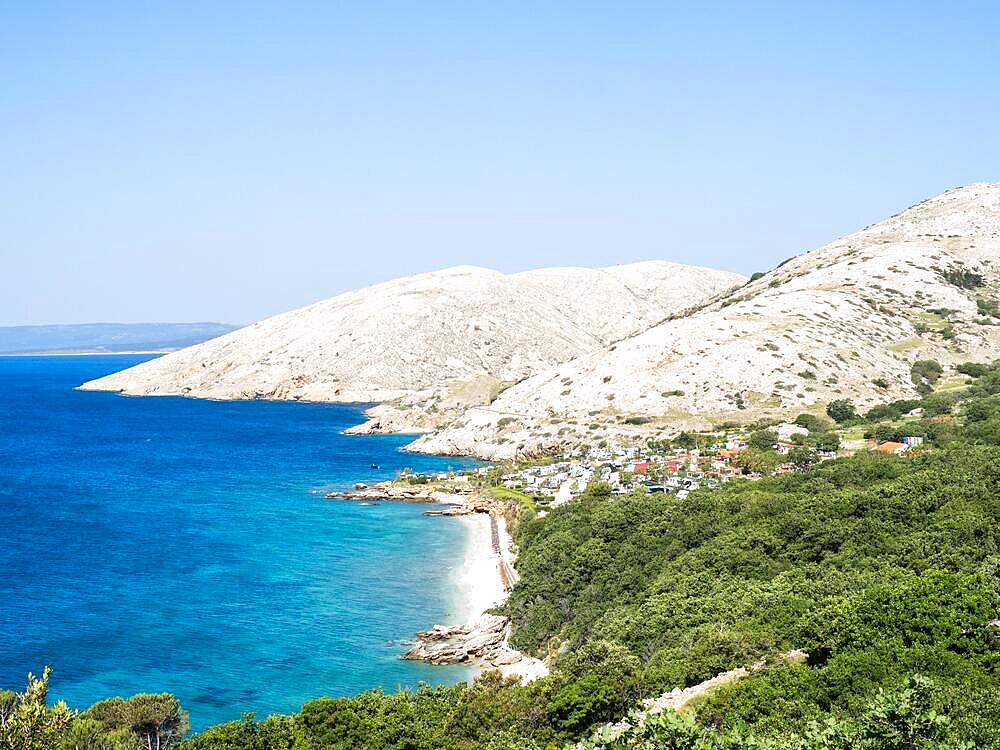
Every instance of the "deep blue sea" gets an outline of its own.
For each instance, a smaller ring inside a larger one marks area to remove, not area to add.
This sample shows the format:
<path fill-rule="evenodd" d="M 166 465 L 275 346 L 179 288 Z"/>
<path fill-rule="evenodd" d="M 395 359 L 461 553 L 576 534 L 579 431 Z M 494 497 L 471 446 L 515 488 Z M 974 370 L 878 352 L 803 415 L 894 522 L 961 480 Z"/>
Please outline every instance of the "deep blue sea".
<path fill-rule="evenodd" d="M 370 507 L 323 499 L 324 489 L 391 477 L 398 469 L 433 470 L 470 463 L 399 452 L 408 437 L 346 437 L 340 431 L 361 420 L 361 407 L 277 402 L 216 402 L 166 397 L 138 398 L 73 390 L 80 383 L 149 358 L 142 356 L 0 358 L 0 687 L 23 688 L 26 672 L 54 666 L 50 695 L 80 709 L 103 697 L 167 690 L 179 696 L 196 728 L 238 718 L 243 711 L 290 712 L 312 697 L 346 695 L 379 686 L 389 690 L 419 682 L 452 683 L 468 677 L 467 669 L 400 661 L 401 641 L 435 622 L 447 621 L 460 607 L 450 577 L 465 556 L 466 534 L 463 524 L 422 515 L 421 505 L 385 504 Z"/>

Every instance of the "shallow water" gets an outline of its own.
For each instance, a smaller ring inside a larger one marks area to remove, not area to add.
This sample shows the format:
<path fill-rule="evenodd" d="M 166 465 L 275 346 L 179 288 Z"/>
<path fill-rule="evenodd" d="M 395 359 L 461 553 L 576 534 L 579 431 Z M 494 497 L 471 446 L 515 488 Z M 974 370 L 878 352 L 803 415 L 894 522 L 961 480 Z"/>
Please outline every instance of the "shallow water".
<path fill-rule="evenodd" d="M 173 691 L 190 711 L 195 728 L 239 717 L 241 711 L 286 712 L 319 695 L 345 695 L 378 686 L 389 689 L 424 681 L 448 683 L 467 678 L 468 669 L 399 661 L 402 641 L 423 627 L 460 616 L 462 607 L 451 579 L 465 555 L 466 527 L 422 514 L 422 505 L 383 504 L 371 507 L 322 499 L 322 489 L 391 477 L 398 469 L 437 470 L 470 462 L 400 453 L 408 438 L 395 436 L 343 437 L 341 430 L 360 421 L 360 407 L 270 402 L 214 402 L 177 398 L 131 398 L 72 390 L 81 382 L 149 358 L 141 356 L 0 358 L 0 687 L 22 687 L 26 672 L 54 666 L 50 695 L 82 709 L 98 698 L 148 691 Z"/>

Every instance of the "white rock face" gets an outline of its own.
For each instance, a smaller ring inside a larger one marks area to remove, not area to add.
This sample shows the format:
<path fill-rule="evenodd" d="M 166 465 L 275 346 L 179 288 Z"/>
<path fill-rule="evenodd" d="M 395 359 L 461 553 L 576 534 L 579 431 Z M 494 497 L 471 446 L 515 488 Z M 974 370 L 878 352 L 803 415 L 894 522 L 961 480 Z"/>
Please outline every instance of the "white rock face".
<path fill-rule="evenodd" d="M 978 312 L 978 299 L 1000 299 L 1000 184 L 975 184 L 929 199 L 889 219 L 786 262 L 762 278 L 689 315 L 676 317 L 603 349 L 589 352 L 516 384 L 488 405 L 471 409 L 443 429 L 419 439 L 411 448 L 442 453 L 471 453 L 494 459 L 538 454 L 576 444 L 611 439 L 631 440 L 684 428 L 707 428 L 730 419 L 744 423 L 766 416 L 822 410 L 831 399 L 849 398 L 864 406 L 916 395 L 909 371 L 914 360 L 935 359 L 946 365 L 968 360 L 991 360 L 1000 356 L 1000 319 Z"/>
<path fill-rule="evenodd" d="M 374 411 L 368 430 L 429 429 L 445 424 L 453 410 L 491 401 L 503 386 L 644 329 L 670 315 L 699 304 L 744 282 L 738 274 L 663 262 L 652 262 L 604 269 L 562 268 L 507 275 L 478 267 L 459 267 L 392 281 L 342 295 L 253 324 L 232 333 L 83 385 L 83 389 L 112 390 L 134 395 L 178 395 L 222 399 L 264 398 L 346 402 L 361 401 L 394 402 Z"/>

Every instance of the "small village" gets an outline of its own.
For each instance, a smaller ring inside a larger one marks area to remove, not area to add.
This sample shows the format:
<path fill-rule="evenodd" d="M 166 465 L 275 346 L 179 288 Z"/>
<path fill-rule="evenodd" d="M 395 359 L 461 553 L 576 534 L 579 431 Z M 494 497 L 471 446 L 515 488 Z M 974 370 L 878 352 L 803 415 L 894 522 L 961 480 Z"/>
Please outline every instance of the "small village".
<path fill-rule="evenodd" d="M 704 487 L 711 488 L 733 480 L 756 480 L 763 476 L 803 472 L 818 463 L 864 450 L 897 455 L 922 444 L 922 437 L 909 436 L 897 441 L 878 442 L 873 436 L 856 440 L 842 440 L 834 433 L 826 433 L 827 441 L 809 441 L 809 429 L 795 423 L 783 423 L 765 430 L 736 432 L 713 435 L 683 433 L 672 441 L 648 441 L 642 446 L 581 446 L 563 455 L 541 460 L 471 469 L 458 473 L 428 476 L 409 474 L 404 478 L 412 482 L 451 480 L 493 484 L 531 496 L 542 507 L 557 507 L 582 494 L 592 482 L 606 483 L 613 495 L 624 495 L 639 491 L 650 493 L 671 493 L 684 500 L 691 491 Z"/>

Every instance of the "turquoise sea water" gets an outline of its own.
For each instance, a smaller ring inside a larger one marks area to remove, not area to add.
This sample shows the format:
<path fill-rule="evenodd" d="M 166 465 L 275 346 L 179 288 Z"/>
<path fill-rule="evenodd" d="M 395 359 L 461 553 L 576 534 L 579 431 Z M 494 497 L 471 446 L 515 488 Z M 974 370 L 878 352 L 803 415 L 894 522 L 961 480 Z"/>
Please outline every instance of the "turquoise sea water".
<path fill-rule="evenodd" d="M 430 682 L 451 683 L 468 677 L 467 669 L 399 661 L 400 640 L 455 613 L 458 603 L 449 577 L 465 555 L 464 526 L 449 519 L 423 517 L 421 505 L 384 504 L 372 507 L 323 499 L 323 489 L 391 477 L 397 469 L 436 470 L 469 462 L 400 453 L 405 437 L 345 437 L 340 431 L 360 420 L 360 407 L 262 402 L 212 402 L 178 398 L 131 398 L 72 390 L 79 383 L 149 358 L 138 356 L 0 358 L 0 687 L 22 687 L 26 672 L 54 666 L 50 695 L 81 709 L 101 697 L 165 690 L 180 696 L 196 728 L 240 717 L 241 711 L 293 712 L 308 698 Z"/>

